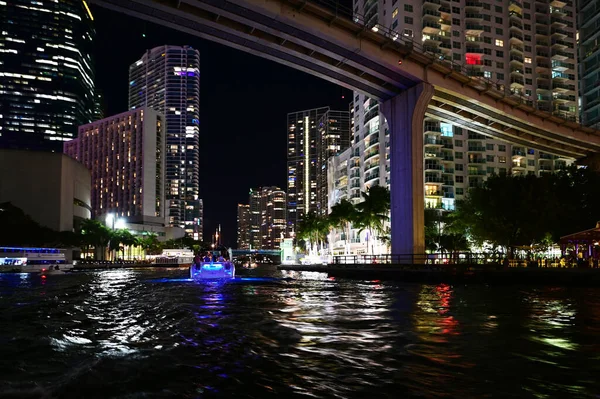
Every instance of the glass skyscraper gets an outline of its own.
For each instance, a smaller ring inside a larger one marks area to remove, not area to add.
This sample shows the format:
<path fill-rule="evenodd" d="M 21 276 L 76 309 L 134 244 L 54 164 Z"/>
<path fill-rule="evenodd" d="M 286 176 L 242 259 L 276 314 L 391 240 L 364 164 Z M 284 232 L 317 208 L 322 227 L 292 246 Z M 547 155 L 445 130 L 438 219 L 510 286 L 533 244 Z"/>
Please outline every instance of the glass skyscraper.
<path fill-rule="evenodd" d="M 9 148 L 62 151 L 63 142 L 75 138 L 78 126 L 91 122 L 94 105 L 94 72 L 91 54 L 92 41 L 94 36 L 93 17 L 85 1 L 79 0 L 42 1 L 12 0 L 0 2 L 0 147 Z"/>
<path fill-rule="evenodd" d="M 168 214 L 167 223 L 172 226 L 184 228 L 187 234 L 197 239 L 202 239 L 202 201 L 199 197 L 199 116 L 200 56 L 198 51 L 188 46 L 169 46 L 165 45 L 148 50 L 141 58 L 130 66 L 129 75 L 129 107 L 133 109 L 148 106 L 165 115 L 166 125 L 166 168 L 165 183 Z"/>
<path fill-rule="evenodd" d="M 580 78 L 582 106 L 582 123 L 596 128 L 600 128 L 600 1 L 588 0 L 582 0 L 579 4 L 579 36 L 580 66 Z"/>
<path fill-rule="evenodd" d="M 290 231 L 294 230 L 297 223 L 306 213 L 313 212 L 319 215 L 327 215 L 327 160 L 349 147 L 351 134 L 350 129 L 351 118 L 348 111 L 339 111 L 331 110 L 328 106 L 314 109 L 288 113 L 287 117 L 288 137 L 287 174 L 287 221 Z"/>

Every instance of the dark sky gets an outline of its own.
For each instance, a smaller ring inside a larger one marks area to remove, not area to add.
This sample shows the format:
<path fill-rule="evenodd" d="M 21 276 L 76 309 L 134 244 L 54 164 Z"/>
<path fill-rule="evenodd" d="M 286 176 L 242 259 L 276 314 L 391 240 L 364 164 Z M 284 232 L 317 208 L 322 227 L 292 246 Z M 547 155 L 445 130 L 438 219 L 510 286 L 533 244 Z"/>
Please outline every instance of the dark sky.
<path fill-rule="evenodd" d="M 97 35 L 95 56 L 97 85 L 104 94 L 107 116 L 127 110 L 128 80 L 128 66 L 140 58 L 146 49 L 165 44 L 193 46 L 200 51 L 201 67 L 200 100 L 200 147 L 201 151 L 200 194 L 204 201 L 204 239 L 209 240 L 217 225 L 221 222 L 224 244 L 235 245 L 237 203 L 247 203 L 249 188 L 276 185 L 286 189 L 286 116 L 288 112 L 324 106 L 347 111 L 352 95 L 350 91 L 297 70 L 218 44 L 94 6 Z"/>

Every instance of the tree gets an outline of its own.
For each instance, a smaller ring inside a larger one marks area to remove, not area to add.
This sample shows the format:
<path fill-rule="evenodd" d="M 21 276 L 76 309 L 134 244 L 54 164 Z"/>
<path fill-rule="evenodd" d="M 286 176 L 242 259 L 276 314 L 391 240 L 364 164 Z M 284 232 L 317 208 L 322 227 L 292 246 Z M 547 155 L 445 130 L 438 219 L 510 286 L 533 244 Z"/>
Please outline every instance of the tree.
<path fill-rule="evenodd" d="M 347 199 L 343 199 L 338 203 L 331 208 L 331 212 L 328 217 L 330 221 L 331 226 L 343 229 L 345 236 L 345 254 L 349 253 L 350 225 L 356 221 L 357 212 L 354 205 L 349 201 Z"/>
<path fill-rule="evenodd" d="M 327 241 L 327 235 L 330 229 L 330 221 L 326 218 L 317 215 L 313 212 L 309 212 L 299 221 L 297 228 L 297 239 L 304 240 L 308 243 L 309 252 L 312 253 L 320 251 L 319 247 L 323 249 L 323 243 Z"/>
<path fill-rule="evenodd" d="M 157 255 L 161 253 L 162 249 L 161 245 L 155 233 L 151 233 L 138 238 L 140 245 L 144 251 L 146 255 Z"/>
<path fill-rule="evenodd" d="M 86 253 L 90 247 L 94 247 L 94 259 L 100 257 L 99 261 L 104 259 L 105 251 L 109 243 L 111 236 L 111 230 L 98 220 L 87 219 L 82 221 L 81 226 L 82 243 L 86 248 Z"/>
<path fill-rule="evenodd" d="M 15 246 L 48 246 L 57 241 L 58 232 L 56 232 L 51 229 L 41 225 L 35 221 L 21 209 L 13 205 L 10 202 L 0 203 L 0 245 Z"/>
<path fill-rule="evenodd" d="M 600 220 L 600 209 L 597 205 L 597 200 L 600 196 L 600 174 L 587 168 L 572 167 L 554 174 L 548 174 L 538 177 L 533 175 L 523 176 L 490 176 L 483 186 L 470 189 L 467 198 L 457 204 L 457 224 L 462 225 L 472 239 L 478 243 L 489 242 L 506 248 L 508 255 L 512 256 L 513 249 L 518 246 L 525 246 L 529 248 L 547 246 L 549 237 L 556 243 L 561 236 L 591 228 Z"/>
<path fill-rule="evenodd" d="M 390 192 L 388 188 L 376 185 L 370 188 L 367 192 L 362 193 L 364 201 L 355 206 L 358 212 L 356 216 L 356 222 L 361 232 L 368 229 L 367 242 L 368 247 L 370 237 L 380 236 L 384 234 L 384 223 L 389 220 L 390 205 L 391 201 L 390 196 Z M 372 243 L 371 249 L 374 254 L 374 248 Z"/>

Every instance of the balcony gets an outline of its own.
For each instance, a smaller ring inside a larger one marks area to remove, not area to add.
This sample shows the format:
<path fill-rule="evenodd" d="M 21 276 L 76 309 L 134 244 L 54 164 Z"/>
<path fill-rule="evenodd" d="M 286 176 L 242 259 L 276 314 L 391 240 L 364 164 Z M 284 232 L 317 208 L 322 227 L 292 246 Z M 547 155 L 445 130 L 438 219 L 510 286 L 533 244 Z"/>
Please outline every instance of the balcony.
<path fill-rule="evenodd" d="M 456 171 L 452 168 L 445 168 L 442 170 L 442 174 L 454 174 L 454 171 Z"/>
<path fill-rule="evenodd" d="M 425 148 L 424 154 L 425 158 L 441 158 L 441 156 L 442 156 L 440 152 L 435 150 L 431 148 Z"/>
<path fill-rule="evenodd" d="M 424 145 L 439 146 L 443 146 L 443 143 L 441 139 L 433 137 L 426 137 L 424 141 Z"/>
<path fill-rule="evenodd" d="M 525 151 L 526 150 L 517 149 L 513 149 L 512 152 L 512 156 L 515 157 L 525 157 L 527 155 Z"/>
<path fill-rule="evenodd" d="M 440 183 L 440 185 L 443 181 L 441 177 L 440 176 L 430 175 L 425 175 L 425 179 L 424 177 L 425 183 Z"/>
<path fill-rule="evenodd" d="M 426 9 L 439 9 L 441 5 L 441 1 L 439 0 L 424 0 L 423 4 L 423 8 Z"/>
<path fill-rule="evenodd" d="M 523 34 L 520 32 L 514 31 L 510 31 L 509 36 L 509 40 L 512 42 L 523 43 Z"/>
<path fill-rule="evenodd" d="M 484 29 L 483 25 L 472 23 L 466 23 L 465 26 L 465 34 L 470 35 L 483 33 Z"/>
<path fill-rule="evenodd" d="M 432 22 L 423 22 L 423 31 L 421 31 L 425 34 L 432 34 L 434 35 L 440 32 L 442 26 L 438 23 Z"/>
<path fill-rule="evenodd" d="M 423 18 L 433 18 L 434 21 L 436 21 L 440 19 L 441 17 L 441 13 L 437 11 L 433 10 L 424 10 L 423 13 Z"/>
<path fill-rule="evenodd" d="M 575 86 L 562 83 L 554 80 L 552 86 L 553 92 L 562 92 L 573 91 L 575 90 Z"/>
<path fill-rule="evenodd" d="M 366 154 L 365 153 L 364 160 L 365 161 L 367 161 L 369 159 L 379 155 L 379 150 L 375 151 L 373 151 Z"/>
<path fill-rule="evenodd" d="M 512 170 L 513 169 L 521 170 L 526 169 L 526 165 L 525 164 L 513 162 L 512 166 Z"/>
<path fill-rule="evenodd" d="M 521 53 L 522 56 L 522 54 L 524 49 L 523 46 L 515 45 L 511 45 L 510 47 L 510 51 L 513 52 L 517 53 Z"/>
<path fill-rule="evenodd" d="M 520 18 L 522 18 L 522 14 L 518 11 L 514 10 L 510 10 L 509 13 L 509 17 Z"/>
<path fill-rule="evenodd" d="M 454 161 L 454 157 L 455 156 L 451 155 L 444 154 L 441 160 L 443 161 L 441 162 L 452 162 Z"/>
<path fill-rule="evenodd" d="M 426 122 L 424 125 L 424 132 L 430 134 L 428 133 L 439 134 L 441 133 L 441 129 L 439 124 L 437 123 Z"/>
<path fill-rule="evenodd" d="M 442 181 L 442 185 L 447 186 L 454 186 L 454 180 L 449 180 L 447 179 Z"/>
<path fill-rule="evenodd" d="M 511 54 L 510 58 L 510 62 L 512 63 L 521 64 L 521 66 L 524 62 L 524 57 L 523 57 L 519 55 Z"/>
<path fill-rule="evenodd" d="M 439 191 L 427 191 L 425 192 L 425 196 L 430 197 L 441 197 L 443 193 L 442 192 L 442 191 L 437 190 Z"/>
<path fill-rule="evenodd" d="M 561 61 L 565 61 L 570 59 L 574 59 L 574 54 L 556 49 L 552 51 L 552 60 Z"/>
<path fill-rule="evenodd" d="M 379 179 L 380 175 L 378 170 L 377 172 L 373 173 L 370 174 L 365 176 L 365 183 L 369 182 L 376 179 Z"/>
<path fill-rule="evenodd" d="M 512 76 L 510 80 L 510 86 L 513 87 L 523 87 L 524 85 L 524 79 L 521 77 Z"/>
<path fill-rule="evenodd" d="M 444 169 L 443 165 L 438 164 L 426 163 L 425 164 L 424 169 L 430 171 L 443 171 Z"/>

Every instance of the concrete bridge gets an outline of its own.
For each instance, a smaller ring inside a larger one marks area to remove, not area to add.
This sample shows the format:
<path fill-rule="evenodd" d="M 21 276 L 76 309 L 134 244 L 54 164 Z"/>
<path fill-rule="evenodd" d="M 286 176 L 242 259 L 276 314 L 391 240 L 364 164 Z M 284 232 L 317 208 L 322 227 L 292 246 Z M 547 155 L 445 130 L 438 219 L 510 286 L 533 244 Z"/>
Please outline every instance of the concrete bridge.
<path fill-rule="evenodd" d="M 388 122 L 390 133 L 392 208 L 392 253 L 424 253 L 424 220 L 423 117 L 428 116 L 460 126 L 484 135 L 538 149 L 544 152 L 597 165 L 600 151 L 600 132 L 536 109 L 529 105 L 526 99 L 511 94 L 509 89 L 485 78 L 468 76 L 461 66 L 424 51 L 420 45 L 381 27 L 369 27 L 329 8 L 304 0 L 91 0 L 96 4 L 251 53 L 309 73 L 353 90 L 357 90 L 381 101 L 381 109 Z"/>

